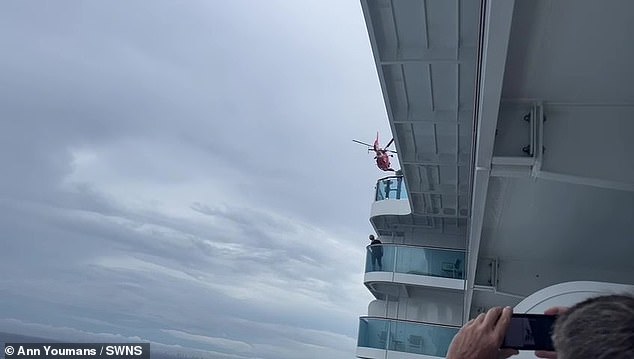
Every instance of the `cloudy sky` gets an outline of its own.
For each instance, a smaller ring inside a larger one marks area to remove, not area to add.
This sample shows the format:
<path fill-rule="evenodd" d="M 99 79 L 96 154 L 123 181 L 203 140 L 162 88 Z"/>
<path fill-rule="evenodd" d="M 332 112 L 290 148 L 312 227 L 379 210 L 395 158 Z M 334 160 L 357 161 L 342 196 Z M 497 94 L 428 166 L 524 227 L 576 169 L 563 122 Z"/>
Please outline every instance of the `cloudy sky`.
<path fill-rule="evenodd" d="M 368 219 L 374 181 L 382 176 L 363 147 L 350 142 L 354 138 L 371 142 L 378 129 L 389 141 L 389 129 L 359 0 L 103 1 L 6 1 L 0 5 L 0 331 L 70 340 L 139 338 L 169 349 L 181 347 L 205 351 L 210 358 L 351 358 L 355 351 L 358 316 L 364 314 L 371 297 L 362 284 L 364 249 L 371 228 Z"/>

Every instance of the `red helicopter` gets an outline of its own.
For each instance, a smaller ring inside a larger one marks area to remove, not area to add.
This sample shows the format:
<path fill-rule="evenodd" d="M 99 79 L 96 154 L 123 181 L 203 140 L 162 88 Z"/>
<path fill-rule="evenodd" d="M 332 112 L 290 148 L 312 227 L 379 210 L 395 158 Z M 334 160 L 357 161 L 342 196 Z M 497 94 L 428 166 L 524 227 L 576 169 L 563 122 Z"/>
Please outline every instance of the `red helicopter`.
<path fill-rule="evenodd" d="M 384 171 L 396 171 L 390 167 L 390 157 L 393 157 L 393 155 L 387 153 L 398 153 L 395 151 L 386 149 L 393 143 L 394 139 L 392 138 L 389 142 L 385 148 L 381 148 L 379 144 L 379 135 L 377 131 L 377 136 L 373 144 L 373 145 L 356 140 L 352 141 L 369 147 L 367 151 L 374 150 L 375 154 L 376 163 L 378 168 Z"/>

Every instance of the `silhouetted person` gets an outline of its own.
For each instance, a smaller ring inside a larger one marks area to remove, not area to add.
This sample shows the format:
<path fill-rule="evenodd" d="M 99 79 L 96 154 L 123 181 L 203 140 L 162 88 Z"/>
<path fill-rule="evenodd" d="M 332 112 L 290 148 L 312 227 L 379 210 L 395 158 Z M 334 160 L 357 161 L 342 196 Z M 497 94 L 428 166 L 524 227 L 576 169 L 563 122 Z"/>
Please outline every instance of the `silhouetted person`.
<path fill-rule="evenodd" d="M 384 185 L 384 187 L 385 199 L 389 199 L 389 195 L 392 189 L 391 190 L 391 185 L 392 181 L 388 179 L 389 180 L 385 180 Z"/>
<path fill-rule="evenodd" d="M 370 235 L 368 239 L 372 242 L 370 244 L 370 248 L 372 259 L 372 264 L 373 270 L 376 270 L 376 264 L 378 264 L 379 270 L 382 270 L 382 259 L 383 253 L 382 242 L 374 237 L 374 235 Z"/>

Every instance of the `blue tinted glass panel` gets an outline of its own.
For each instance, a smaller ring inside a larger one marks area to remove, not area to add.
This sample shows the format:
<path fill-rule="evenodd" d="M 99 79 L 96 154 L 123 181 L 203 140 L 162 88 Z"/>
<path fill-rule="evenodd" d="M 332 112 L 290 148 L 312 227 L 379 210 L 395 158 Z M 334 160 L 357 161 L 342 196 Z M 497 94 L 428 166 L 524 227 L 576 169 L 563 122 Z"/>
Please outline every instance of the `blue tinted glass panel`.
<path fill-rule="evenodd" d="M 380 319 L 360 318 L 358 341 L 358 347 L 366 347 L 380 349 L 386 349 L 388 328 L 389 326 L 389 321 Z"/>
<path fill-rule="evenodd" d="M 394 199 L 398 200 L 403 199 L 407 199 L 407 193 L 405 183 L 402 177 L 390 177 L 377 181 L 376 190 L 376 195 L 375 200 L 378 201 L 388 199 Z"/>
<path fill-rule="evenodd" d="M 465 255 L 464 251 L 436 249 L 389 244 L 367 246 L 365 272 L 379 271 L 392 272 L 449 278 L 464 279 L 465 271 L 464 272 Z"/>
<path fill-rule="evenodd" d="M 358 342 L 358 346 L 417 354 L 428 355 L 438 357 L 445 357 L 449 346 L 453 338 L 458 331 L 458 328 L 445 327 L 426 324 L 375 318 L 360 318 Z"/>
<path fill-rule="evenodd" d="M 387 244 L 383 244 L 381 245 L 373 245 L 367 246 L 365 271 L 368 272 L 376 271 L 393 272 L 395 268 L 395 256 L 396 246 Z"/>
<path fill-rule="evenodd" d="M 445 357 L 451 341 L 458 330 L 457 328 L 452 328 L 407 322 L 391 321 L 390 329 L 392 334 L 390 338 L 389 346 L 389 350 L 428 355 L 439 357 Z"/>
<path fill-rule="evenodd" d="M 401 273 L 414 274 L 449 278 L 464 279 L 464 252 L 460 251 L 400 246 L 397 248 L 396 261 L 396 272 Z"/>

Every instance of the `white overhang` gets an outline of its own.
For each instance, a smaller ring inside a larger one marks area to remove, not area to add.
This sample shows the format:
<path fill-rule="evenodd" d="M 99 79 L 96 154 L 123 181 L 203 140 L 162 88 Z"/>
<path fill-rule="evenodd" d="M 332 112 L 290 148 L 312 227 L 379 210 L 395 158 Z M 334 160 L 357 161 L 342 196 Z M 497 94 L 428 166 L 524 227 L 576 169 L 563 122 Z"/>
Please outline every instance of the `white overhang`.
<path fill-rule="evenodd" d="M 478 82 L 476 110 L 476 127 L 475 164 L 472 191 L 472 212 L 468 231 L 467 248 L 468 259 L 467 284 L 467 291 L 465 297 L 465 322 L 468 318 L 475 282 L 476 266 L 484 217 L 491 165 L 499 107 L 501 97 L 506 59 L 514 5 L 514 0 L 488 0 L 481 21 L 482 22 Z"/>
<path fill-rule="evenodd" d="M 362 5 L 385 103 L 400 162 L 406 180 L 412 214 L 435 216 L 441 226 L 446 217 L 456 223 L 468 217 L 470 204 L 469 193 L 470 164 L 472 141 L 473 100 L 479 8 L 479 2 L 467 0 L 447 1 L 414 1 L 362 0 Z"/>

